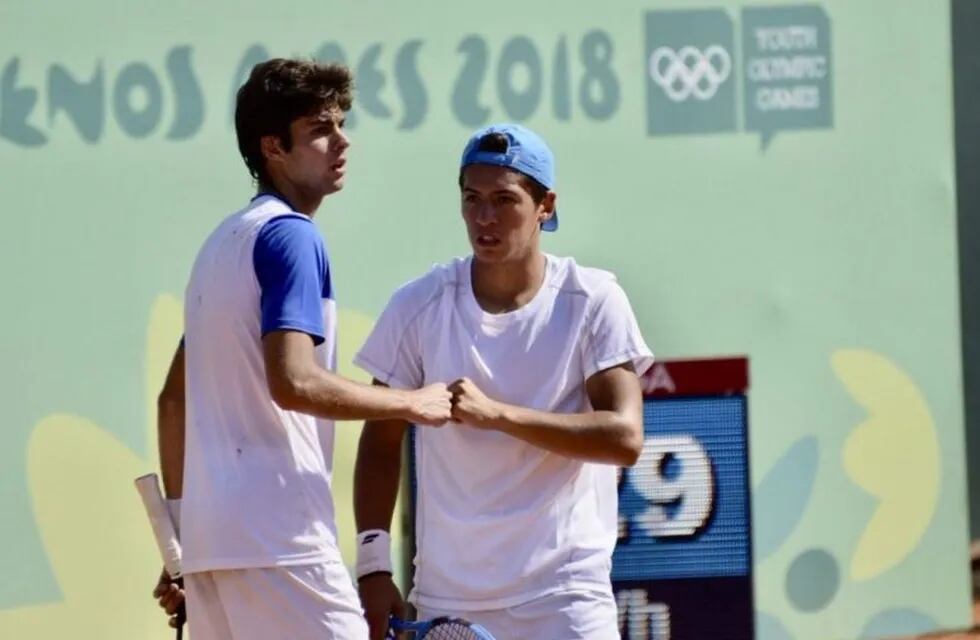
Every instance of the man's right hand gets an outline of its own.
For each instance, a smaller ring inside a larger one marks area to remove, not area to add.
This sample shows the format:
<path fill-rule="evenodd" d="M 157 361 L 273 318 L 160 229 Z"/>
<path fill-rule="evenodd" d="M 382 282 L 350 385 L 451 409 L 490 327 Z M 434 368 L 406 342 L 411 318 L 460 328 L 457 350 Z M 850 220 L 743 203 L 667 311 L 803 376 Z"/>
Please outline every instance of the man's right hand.
<path fill-rule="evenodd" d="M 169 625 L 174 628 L 184 623 L 184 605 L 185 595 L 181 579 L 173 580 L 164 568 L 152 595 L 157 599 L 160 607 L 164 609 L 169 618 Z"/>
<path fill-rule="evenodd" d="M 444 383 L 434 383 L 414 391 L 409 391 L 409 415 L 405 417 L 412 423 L 433 426 L 439 426 L 451 420 L 452 407 L 452 394 Z"/>
<path fill-rule="evenodd" d="M 358 585 L 361 602 L 369 629 L 369 640 L 384 640 L 389 626 L 389 617 L 393 615 L 405 620 L 406 613 L 404 601 L 390 574 L 381 572 L 367 575 L 359 579 Z"/>

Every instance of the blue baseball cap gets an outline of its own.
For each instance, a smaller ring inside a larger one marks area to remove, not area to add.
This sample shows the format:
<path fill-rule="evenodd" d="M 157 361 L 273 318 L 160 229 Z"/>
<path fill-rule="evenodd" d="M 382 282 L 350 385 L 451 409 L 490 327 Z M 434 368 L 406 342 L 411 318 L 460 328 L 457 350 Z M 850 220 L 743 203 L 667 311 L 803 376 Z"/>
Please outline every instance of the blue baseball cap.
<path fill-rule="evenodd" d="M 553 191 L 555 182 L 555 166 L 554 155 L 543 139 L 532 131 L 518 124 L 501 123 L 491 125 L 476 131 L 469 139 L 463 152 L 460 165 L 461 170 L 469 165 L 476 164 L 499 166 L 516 170 L 532 178 L 548 189 Z M 508 148 L 504 153 L 478 150 L 480 140 L 486 136 L 495 133 L 503 134 L 508 139 Z M 558 227 L 557 207 L 551 218 L 541 224 L 541 229 L 547 231 L 555 231 Z"/>

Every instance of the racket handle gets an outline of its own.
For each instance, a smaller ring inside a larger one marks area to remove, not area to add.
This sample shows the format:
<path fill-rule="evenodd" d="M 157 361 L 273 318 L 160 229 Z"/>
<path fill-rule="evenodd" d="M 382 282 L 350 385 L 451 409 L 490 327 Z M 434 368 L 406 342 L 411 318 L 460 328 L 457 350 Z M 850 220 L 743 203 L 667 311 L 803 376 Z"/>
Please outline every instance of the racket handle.
<path fill-rule="evenodd" d="M 171 578 L 178 578 L 181 574 L 181 547 L 168 509 L 160 490 L 157 474 L 147 474 L 136 479 L 135 484 L 145 507 L 158 548 L 167 571 Z"/>
<path fill-rule="evenodd" d="M 186 622 L 186 610 L 185 605 L 183 602 L 176 611 L 176 636 L 177 640 L 182 640 L 182 634 L 184 626 Z"/>

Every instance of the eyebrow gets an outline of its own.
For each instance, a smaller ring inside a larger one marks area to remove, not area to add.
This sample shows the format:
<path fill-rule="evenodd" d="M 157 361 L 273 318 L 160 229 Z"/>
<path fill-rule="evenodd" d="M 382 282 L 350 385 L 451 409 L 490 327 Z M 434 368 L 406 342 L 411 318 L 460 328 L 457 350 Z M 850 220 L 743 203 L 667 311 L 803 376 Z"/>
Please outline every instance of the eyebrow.
<path fill-rule="evenodd" d="M 346 119 L 344 113 L 332 110 L 322 110 L 319 113 L 307 116 L 307 120 L 311 123 L 315 124 L 326 123 L 341 123 Z"/>
<path fill-rule="evenodd" d="M 494 195 L 499 194 L 515 195 L 515 191 L 513 189 L 505 188 L 493 189 L 490 193 Z M 463 187 L 463 192 L 484 193 L 480 191 L 471 187 Z"/>
<path fill-rule="evenodd" d="M 306 121 L 306 126 L 309 131 L 314 131 L 341 129 L 343 124 L 343 119 L 339 120 L 325 119 L 310 119 Z"/>

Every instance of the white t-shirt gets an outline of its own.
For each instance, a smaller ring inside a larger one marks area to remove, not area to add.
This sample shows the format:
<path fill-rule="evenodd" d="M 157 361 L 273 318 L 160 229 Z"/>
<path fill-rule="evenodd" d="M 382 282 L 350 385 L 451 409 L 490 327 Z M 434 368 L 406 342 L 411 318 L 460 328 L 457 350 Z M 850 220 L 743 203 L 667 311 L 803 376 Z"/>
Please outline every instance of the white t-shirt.
<path fill-rule="evenodd" d="M 564 589 L 610 590 L 610 563 L 617 533 L 616 467 L 587 462 L 553 453 L 497 431 L 477 429 L 463 424 L 448 424 L 440 428 L 419 427 L 415 434 L 418 477 L 415 586 L 411 598 L 425 607 L 463 611 L 504 608 Z M 409 389 L 469 376 L 491 399 L 557 414 L 590 411 L 585 382 L 595 372 L 630 361 L 641 374 L 654 360 L 641 335 L 627 297 L 610 272 L 578 266 L 573 259 L 548 256 L 544 284 L 532 300 L 518 310 L 496 315 L 482 311 L 471 287 L 471 257 L 439 266 L 397 290 L 354 361 L 384 384 Z"/>
<path fill-rule="evenodd" d="M 185 295 L 186 432 L 181 532 L 184 572 L 247 568 L 341 561 L 337 546 L 331 485 L 334 432 L 332 422 L 301 413 L 282 410 L 272 399 L 267 385 L 261 337 L 270 331 L 285 329 L 306 332 L 314 338 L 319 365 L 334 370 L 336 318 L 325 246 L 314 224 L 274 196 L 260 195 L 247 207 L 225 219 L 207 239 L 196 259 Z"/>

